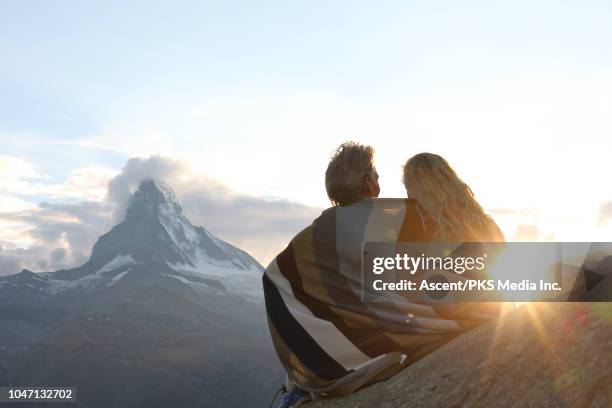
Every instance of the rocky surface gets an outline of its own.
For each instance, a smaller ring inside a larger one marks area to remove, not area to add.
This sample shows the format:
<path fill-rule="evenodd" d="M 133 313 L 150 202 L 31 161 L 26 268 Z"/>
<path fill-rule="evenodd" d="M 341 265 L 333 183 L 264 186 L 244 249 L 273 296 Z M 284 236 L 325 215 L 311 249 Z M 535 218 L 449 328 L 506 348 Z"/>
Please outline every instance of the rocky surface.
<path fill-rule="evenodd" d="M 502 318 L 459 337 L 406 369 L 391 379 L 375 384 L 347 397 L 317 401 L 306 404 L 306 408 L 359 407 L 368 408 L 406 407 L 523 406 L 552 407 L 568 406 L 577 407 L 612 407 L 612 303 L 535 303 L 524 305 Z"/>

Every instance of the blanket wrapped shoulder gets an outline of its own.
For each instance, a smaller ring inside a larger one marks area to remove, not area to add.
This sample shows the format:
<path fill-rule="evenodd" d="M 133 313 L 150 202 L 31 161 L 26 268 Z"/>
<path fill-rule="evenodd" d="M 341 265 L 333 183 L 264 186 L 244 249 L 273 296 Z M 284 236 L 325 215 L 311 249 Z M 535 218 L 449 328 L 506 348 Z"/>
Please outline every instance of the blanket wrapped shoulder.
<path fill-rule="evenodd" d="M 434 238 L 435 227 L 417 211 L 416 203 L 409 199 L 364 199 L 352 205 L 327 209 L 309 226 L 300 232 L 280 254 L 268 266 L 262 278 L 269 326 L 276 351 L 288 375 L 298 386 L 309 392 L 333 396 L 345 395 L 373 382 L 388 378 L 403 368 L 444 344 L 454 337 L 496 316 L 499 308 L 488 306 L 487 312 L 464 303 L 450 307 L 441 304 L 413 303 L 398 295 L 391 294 L 388 302 L 362 302 L 361 271 L 362 250 L 364 242 L 428 242 Z M 498 241 L 501 235 L 495 225 L 496 230 L 479 238 L 483 241 Z"/>

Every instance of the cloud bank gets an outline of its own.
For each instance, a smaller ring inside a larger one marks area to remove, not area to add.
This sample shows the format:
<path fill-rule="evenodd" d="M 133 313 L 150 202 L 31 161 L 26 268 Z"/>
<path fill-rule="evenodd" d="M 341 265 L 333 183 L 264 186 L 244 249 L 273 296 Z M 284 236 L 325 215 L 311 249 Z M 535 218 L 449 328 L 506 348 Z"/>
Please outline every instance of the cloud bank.
<path fill-rule="evenodd" d="M 600 206 L 598 219 L 598 223 L 599 225 L 603 225 L 607 223 L 608 221 L 612 220 L 612 201 L 608 201 L 601 204 Z"/>
<path fill-rule="evenodd" d="M 147 158 L 130 157 L 119 171 L 98 167 L 86 167 L 74 169 L 63 183 L 53 182 L 50 177 L 40 173 L 32 163 L 19 159 L 0 156 L 0 275 L 14 274 L 25 268 L 35 271 L 51 271 L 79 266 L 86 261 L 97 238 L 123 220 L 131 195 L 144 178 L 153 177 L 162 179 L 172 187 L 183 207 L 184 213 L 194 224 L 205 227 L 219 237 L 247 251 L 265 265 L 286 246 L 290 238 L 320 214 L 321 209 L 284 199 L 258 196 L 238 192 L 193 168 L 188 159 L 175 156 L 151 156 Z M 553 240 L 552 228 L 542 229 L 538 222 L 540 213 L 537 209 L 496 208 L 489 211 L 508 233 L 507 238 L 520 241 Z M 612 218 L 612 202 L 601 203 L 597 220 L 598 226 L 605 226 Z"/>
<path fill-rule="evenodd" d="M 123 219 L 131 194 L 145 177 L 154 177 L 162 179 L 172 187 L 183 207 L 184 214 L 196 225 L 203 226 L 221 238 L 249 252 L 264 264 L 268 262 L 282 249 L 287 245 L 289 239 L 321 213 L 321 209 L 283 199 L 264 198 L 236 192 L 220 182 L 197 173 L 183 160 L 167 157 L 153 156 L 147 159 L 135 158 L 129 159 L 119 175 L 110 180 L 108 190 L 108 200 L 114 207 L 113 218 L 115 222 Z"/>
<path fill-rule="evenodd" d="M 320 213 L 321 209 L 283 199 L 267 198 L 238 193 L 221 183 L 197 172 L 185 160 L 166 156 L 152 156 L 148 158 L 130 158 L 118 174 L 88 168 L 75 170 L 63 185 L 44 184 L 44 178 L 34 171 L 34 167 L 22 162 L 16 162 L 27 179 L 12 170 L 11 184 L 1 186 L 0 195 L 23 204 L 0 209 L 0 276 L 16 273 L 22 268 L 38 271 L 50 271 L 78 266 L 86 261 L 97 238 L 123 219 L 131 195 L 143 179 L 150 177 L 162 179 L 174 189 L 186 215 L 194 224 L 205 227 L 219 237 L 247 251 L 265 265 L 288 243 L 289 239 Z M 57 200 L 35 204 L 21 199 L 29 192 L 35 197 L 42 189 L 52 190 Z M 18 194 L 10 195 L 12 186 L 20 186 Z M 77 196 L 83 197 L 77 201 L 66 199 Z"/>

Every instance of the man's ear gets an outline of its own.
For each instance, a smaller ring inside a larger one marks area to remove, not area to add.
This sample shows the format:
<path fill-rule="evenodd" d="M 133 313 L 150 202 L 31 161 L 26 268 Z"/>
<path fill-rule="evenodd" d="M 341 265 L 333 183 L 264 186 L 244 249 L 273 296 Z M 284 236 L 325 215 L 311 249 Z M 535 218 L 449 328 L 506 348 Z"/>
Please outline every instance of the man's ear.
<path fill-rule="evenodd" d="M 380 193 L 380 189 L 377 182 L 369 175 L 364 176 L 364 195 L 367 197 L 378 197 L 379 193 Z"/>

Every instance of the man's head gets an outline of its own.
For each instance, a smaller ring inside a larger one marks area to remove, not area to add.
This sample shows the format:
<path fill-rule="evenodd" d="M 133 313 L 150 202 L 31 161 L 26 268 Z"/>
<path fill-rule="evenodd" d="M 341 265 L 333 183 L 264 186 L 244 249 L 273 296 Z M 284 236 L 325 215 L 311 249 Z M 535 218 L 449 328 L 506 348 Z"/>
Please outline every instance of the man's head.
<path fill-rule="evenodd" d="M 344 142 L 336 151 L 330 161 L 325 174 L 325 183 L 328 196 L 331 201 L 334 205 L 348 205 L 366 197 L 377 197 L 381 191 L 378 182 L 378 175 L 373 163 L 374 155 L 374 149 L 370 146 L 364 145 L 354 142 Z"/>

